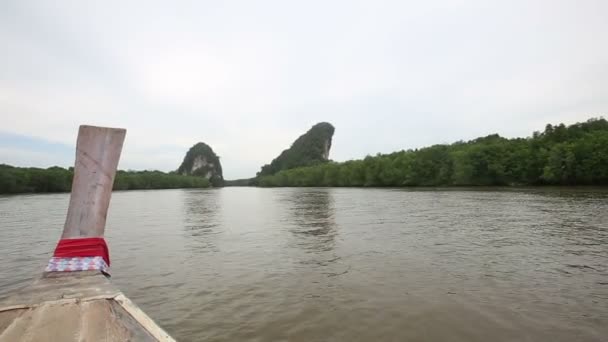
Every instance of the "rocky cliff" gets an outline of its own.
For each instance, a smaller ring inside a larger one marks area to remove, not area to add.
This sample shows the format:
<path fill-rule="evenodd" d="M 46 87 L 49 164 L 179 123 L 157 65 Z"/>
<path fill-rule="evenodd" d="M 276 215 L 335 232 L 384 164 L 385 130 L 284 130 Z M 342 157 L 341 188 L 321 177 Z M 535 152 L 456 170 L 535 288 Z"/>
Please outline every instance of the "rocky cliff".
<path fill-rule="evenodd" d="M 261 170 L 257 175 L 260 176 L 271 175 L 280 171 L 293 168 L 313 165 L 328 161 L 331 147 L 332 139 L 335 129 L 330 123 L 323 122 L 315 125 L 312 128 L 295 140 L 289 149 L 285 150 L 269 164 L 263 166 Z"/>
<path fill-rule="evenodd" d="M 176 172 L 183 175 L 201 176 L 207 178 L 213 186 L 222 186 L 223 182 L 222 167 L 218 156 L 214 152 L 211 147 L 204 143 L 200 142 L 190 148 L 186 154 L 182 163 Z"/>

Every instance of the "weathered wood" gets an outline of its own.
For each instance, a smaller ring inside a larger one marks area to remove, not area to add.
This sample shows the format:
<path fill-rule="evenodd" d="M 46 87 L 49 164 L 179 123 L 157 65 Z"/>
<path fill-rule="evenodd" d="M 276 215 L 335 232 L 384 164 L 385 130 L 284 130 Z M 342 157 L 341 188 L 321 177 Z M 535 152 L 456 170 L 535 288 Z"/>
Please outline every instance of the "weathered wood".
<path fill-rule="evenodd" d="M 116 303 L 112 300 L 97 300 L 84 303 L 81 305 L 83 310 L 81 328 L 78 332 L 80 338 L 79 341 L 154 341 L 153 337 L 149 335 L 146 331 L 137 325 L 132 318 L 126 316 L 120 310 L 116 310 Z"/>
<path fill-rule="evenodd" d="M 114 287 L 107 278 L 97 271 L 83 271 L 81 272 L 56 272 L 52 277 L 48 274 L 0 303 L 0 341 L 111 341 L 174 341 L 171 337 L 122 293 Z"/>
<path fill-rule="evenodd" d="M 103 236 L 113 183 L 126 132 L 124 129 L 109 128 L 90 126 L 80 126 L 77 142 L 75 166 L 70 201 L 66 220 L 61 238 L 70 238 Z"/>
<path fill-rule="evenodd" d="M 127 312 L 145 329 L 158 341 L 171 342 L 175 342 L 175 340 L 161 328 L 146 314 L 138 307 L 133 303 L 125 296 L 121 294 L 114 299 L 114 301 L 120 304 L 123 309 Z"/>
<path fill-rule="evenodd" d="M 167 341 L 155 338 L 133 317 L 117 302 L 111 299 L 100 299 L 85 302 L 57 303 L 47 302 L 35 308 L 29 309 L 18 309 L 0 313 L 0 341 L 47 341 L 51 342 L 64 341 Z"/>
<path fill-rule="evenodd" d="M 0 302 L 0 313 L 4 311 L 20 308 L 33 308 L 48 302 L 50 303 L 61 304 L 100 299 L 111 299 L 122 293 L 110 283 L 111 282 L 102 274 L 98 271 L 81 271 L 79 272 L 58 272 L 48 273 L 43 277 L 34 281 L 32 284 L 18 291 L 11 296 L 1 301 Z"/>
<path fill-rule="evenodd" d="M 29 310 L 26 309 L 16 309 L 5 312 L 0 312 L 0 339 L 2 335 L 2 334 L 8 327 L 12 325 L 16 318 L 18 317 L 25 312 Z"/>

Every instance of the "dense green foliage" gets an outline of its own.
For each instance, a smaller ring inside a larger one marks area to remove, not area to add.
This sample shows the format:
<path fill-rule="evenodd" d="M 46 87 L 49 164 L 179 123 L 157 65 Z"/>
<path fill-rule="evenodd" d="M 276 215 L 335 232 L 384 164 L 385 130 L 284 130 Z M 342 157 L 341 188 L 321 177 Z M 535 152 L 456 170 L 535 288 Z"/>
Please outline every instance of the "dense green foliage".
<path fill-rule="evenodd" d="M 295 140 L 289 149 L 285 150 L 269 164 L 263 166 L 258 174 L 260 176 L 272 175 L 280 171 L 298 167 L 315 165 L 327 161 L 332 140 L 335 129 L 330 123 L 323 122 L 315 125 L 307 132 Z"/>
<path fill-rule="evenodd" d="M 118 171 L 115 180 L 113 189 L 116 190 L 153 189 L 165 189 L 188 188 L 206 188 L 210 186 L 210 181 L 202 177 L 186 176 L 173 173 L 165 173 L 158 171 Z"/>
<path fill-rule="evenodd" d="M 69 192 L 71 188 L 73 173 L 73 168 L 67 169 L 59 167 L 53 167 L 45 169 L 37 168 L 21 168 L 0 164 L 0 193 L 54 192 Z M 206 178 L 185 176 L 174 174 L 169 174 L 157 171 L 118 171 L 115 179 L 114 186 L 114 190 L 151 189 L 186 188 L 204 188 L 209 186 L 209 182 Z"/>
<path fill-rule="evenodd" d="M 466 142 L 459 142 L 449 145 L 437 145 L 417 150 L 410 150 L 340 163 L 331 163 L 282 171 L 270 176 L 259 177 L 258 184 L 262 186 L 394 186 L 511 185 L 608 185 L 608 121 L 602 119 L 593 119 L 566 127 L 562 124 L 555 126 L 547 125 L 544 132 L 535 132 L 531 138 L 505 139 L 496 134 Z"/>
<path fill-rule="evenodd" d="M 204 177 L 210 181 L 213 186 L 223 186 L 223 180 L 222 169 L 219 157 L 214 152 L 210 146 L 204 143 L 200 142 L 190 148 L 186 154 L 182 163 L 178 168 L 177 173 L 185 175 Z"/>
<path fill-rule="evenodd" d="M 73 171 L 59 167 L 51 167 L 46 169 L 36 168 L 25 168 L 13 167 L 8 165 L 0 164 L 0 193 L 46 192 L 61 192 L 70 191 L 73 175 Z"/>

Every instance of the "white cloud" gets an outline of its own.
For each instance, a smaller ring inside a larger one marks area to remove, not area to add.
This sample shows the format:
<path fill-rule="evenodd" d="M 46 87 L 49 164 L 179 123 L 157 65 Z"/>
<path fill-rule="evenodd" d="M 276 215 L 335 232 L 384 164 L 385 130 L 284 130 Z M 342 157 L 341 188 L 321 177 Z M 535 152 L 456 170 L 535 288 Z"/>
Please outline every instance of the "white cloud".
<path fill-rule="evenodd" d="M 4 160 L 10 160 L 11 165 L 25 167 L 42 167 L 44 168 L 52 166 L 61 166 L 72 165 L 74 162 L 74 156 L 58 153 L 49 153 L 33 151 L 29 149 L 5 147 L 0 147 L 0 154 Z M 1 165 L 4 162 L 0 162 Z"/>
<path fill-rule="evenodd" d="M 572 122 L 608 111 L 608 46 L 601 43 L 608 26 L 603 14 L 608 12 L 605 1 L 458 1 L 387 1 L 285 2 L 281 1 L 241 2 L 47 2 L 11 1 L 0 4 L 0 43 L 4 48 L 0 58 L 0 130 L 71 144 L 80 123 L 127 127 L 128 133 L 121 168 L 174 170 L 189 147 L 200 140 L 210 144 L 222 158 L 226 178 L 253 176 L 261 165 L 268 162 L 316 121 L 331 121 L 337 128 L 332 156 L 336 160 L 469 138 L 496 132 L 512 136 L 529 134 L 549 122 Z M 0 150 L 0 160 L 13 161 L 16 154 Z"/>

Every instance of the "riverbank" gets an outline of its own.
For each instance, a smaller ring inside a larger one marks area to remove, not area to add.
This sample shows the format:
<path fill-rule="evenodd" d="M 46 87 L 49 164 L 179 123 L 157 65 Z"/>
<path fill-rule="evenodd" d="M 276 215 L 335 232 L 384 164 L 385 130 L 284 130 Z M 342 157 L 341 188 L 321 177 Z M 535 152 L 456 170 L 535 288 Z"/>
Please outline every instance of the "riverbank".
<path fill-rule="evenodd" d="M 259 175 L 255 180 L 256 185 L 268 187 L 298 186 L 375 187 L 426 186 L 485 186 L 588 185 L 608 185 L 608 121 L 600 118 L 568 126 L 562 124 L 555 126 L 547 125 L 543 132 L 535 132 L 528 138 L 505 138 L 495 134 L 465 142 L 458 142 L 365 157 L 364 159 L 341 162 L 327 162 L 310 166 L 283 170 L 271 175 Z"/>
<path fill-rule="evenodd" d="M 15 167 L 2 164 L 0 167 L 0 194 L 35 193 L 47 193 L 70 192 L 72 184 L 73 172 L 73 168 L 67 169 L 59 167 L 41 168 L 29 168 Z M 169 189 L 188 188 L 206 188 L 210 187 L 209 181 L 202 177 L 187 176 L 171 173 L 166 173 L 158 171 L 118 171 L 116 175 L 113 190 Z"/>

